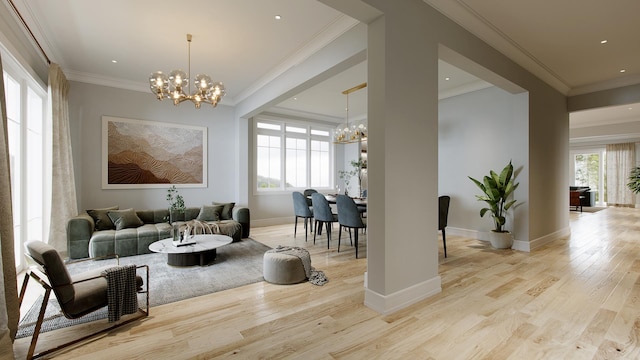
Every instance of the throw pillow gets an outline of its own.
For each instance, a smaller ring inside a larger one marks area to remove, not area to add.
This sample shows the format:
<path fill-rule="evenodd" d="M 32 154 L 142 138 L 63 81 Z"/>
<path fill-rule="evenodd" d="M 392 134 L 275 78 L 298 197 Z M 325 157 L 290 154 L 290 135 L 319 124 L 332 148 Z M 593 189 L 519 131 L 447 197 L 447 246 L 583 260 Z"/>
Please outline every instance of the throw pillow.
<path fill-rule="evenodd" d="M 108 217 L 109 217 L 115 226 L 117 231 L 118 230 L 129 228 L 135 228 L 143 225 L 142 221 L 137 215 L 133 208 L 123 210 L 112 210 L 107 212 Z"/>
<path fill-rule="evenodd" d="M 104 230 L 110 230 L 115 228 L 114 224 L 108 216 L 107 213 L 110 210 L 118 210 L 119 208 L 120 207 L 116 206 L 105 208 L 87 210 L 86 212 L 93 218 L 95 225 L 95 231 Z"/>
<path fill-rule="evenodd" d="M 213 202 L 213 205 L 222 205 L 224 206 L 220 216 L 220 220 L 231 220 L 232 218 L 232 211 L 235 204 L 234 202 L 229 203 L 225 203 Z"/>
<path fill-rule="evenodd" d="M 223 205 L 211 205 L 213 206 L 206 205 L 201 206 L 200 212 L 196 219 L 202 221 L 219 221 L 224 207 Z"/>

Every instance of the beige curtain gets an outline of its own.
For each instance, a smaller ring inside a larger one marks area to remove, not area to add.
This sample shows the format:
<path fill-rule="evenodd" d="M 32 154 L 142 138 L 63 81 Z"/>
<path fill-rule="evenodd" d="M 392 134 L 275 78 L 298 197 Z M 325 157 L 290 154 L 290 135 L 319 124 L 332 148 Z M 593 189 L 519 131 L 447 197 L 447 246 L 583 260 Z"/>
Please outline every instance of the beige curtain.
<path fill-rule="evenodd" d="M 52 130 L 52 190 L 49 244 L 63 254 L 68 254 L 66 231 L 65 227 L 69 218 L 77 215 L 77 206 L 70 132 L 68 104 L 69 83 L 58 65 L 51 63 L 49 70 L 49 99 L 51 112 Z"/>
<path fill-rule="evenodd" d="M 9 358 L 13 358 L 13 340 L 15 336 L 19 319 L 19 313 L 14 245 L 13 221 L 11 187 L 10 162 L 8 139 L 7 117 L 2 62 L 0 56 L 0 107 L 1 111 L 0 132 L 0 254 L 0 268 L 1 272 L 0 280 L 0 354 Z"/>
<path fill-rule="evenodd" d="M 621 144 L 611 144 L 606 146 L 606 166 L 607 204 L 614 206 L 635 206 L 635 195 L 630 191 L 626 185 L 631 171 L 635 165 L 635 143 L 623 143 Z"/>

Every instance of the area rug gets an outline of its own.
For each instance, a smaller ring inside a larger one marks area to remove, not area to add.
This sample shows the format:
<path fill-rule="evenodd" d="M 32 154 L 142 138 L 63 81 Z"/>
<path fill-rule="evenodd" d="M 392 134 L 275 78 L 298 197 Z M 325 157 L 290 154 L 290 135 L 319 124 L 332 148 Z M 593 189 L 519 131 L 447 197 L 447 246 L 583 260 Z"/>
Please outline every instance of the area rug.
<path fill-rule="evenodd" d="M 592 213 L 598 212 L 607 208 L 605 207 L 583 207 L 582 210 L 583 212 L 587 212 Z"/>
<path fill-rule="evenodd" d="M 243 239 L 242 241 L 229 244 L 217 249 L 217 256 L 214 262 L 207 266 L 177 267 L 167 265 L 167 255 L 154 253 L 120 258 L 120 265 L 132 264 L 149 266 L 149 303 L 150 307 L 161 305 L 237 287 L 257 282 L 263 281 L 263 254 L 272 248 L 251 239 Z M 69 320 L 62 315 L 55 297 L 52 293 L 45 315 L 45 319 L 41 332 L 53 330 L 73 325 L 107 318 L 107 307 L 79 319 Z M 20 323 L 16 338 L 30 336 L 33 332 L 42 300 L 42 295 L 36 301 Z M 68 270 L 71 274 L 80 273 L 92 268 L 115 265 L 115 260 L 104 260 L 102 261 L 86 261 L 68 265 Z M 28 286 L 38 286 L 34 281 L 30 281 Z M 139 296 L 141 303 L 145 300 L 143 296 Z M 144 272 L 138 273 L 144 277 Z"/>

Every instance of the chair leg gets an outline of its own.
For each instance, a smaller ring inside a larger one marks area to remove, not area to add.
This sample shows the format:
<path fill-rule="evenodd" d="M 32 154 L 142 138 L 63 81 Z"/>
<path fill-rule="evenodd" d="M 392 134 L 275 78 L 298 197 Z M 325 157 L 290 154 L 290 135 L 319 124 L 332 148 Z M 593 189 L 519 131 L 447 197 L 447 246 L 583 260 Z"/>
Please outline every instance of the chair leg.
<path fill-rule="evenodd" d="M 354 230 L 355 235 L 354 236 L 356 255 L 356 260 L 358 257 L 358 230 L 360 230 L 356 228 L 355 232 Z"/>
<path fill-rule="evenodd" d="M 305 242 L 307 242 L 308 236 L 307 238 L 308 234 L 308 218 L 304 218 L 304 222 L 305 236 Z"/>
<path fill-rule="evenodd" d="M 331 248 L 330 247 L 331 233 L 331 229 L 330 227 L 332 223 L 328 222 L 324 224 L 326 224 L 327 240 L 327 249 Z"/>
<path fill-rule="evenodd" d="M 37 321 L 35 326 L 27 356 L 27 359 L 32 359 L 35 351 L 36 345 L 44 318 L 45 313 L 51 291 L 51 288 L 47 288 L 44 295 Z"/>
<path fill-rule="evenodd" d="M 340 249 L 341 237 L 342 225 L 339 225 L 339 232 L 338 247 L 338 254 Z"/>
<path fill-rule="evenodd" d="M 314 237 L 314 246 L 315 244 L 316 240 L 316 236 L 317 232 L 318 231 L 313 231 Z M 316 220 L 314 221 L 315 225 L 315 229 L 317 230 L 318 228 L 318 220 Z"/>
<path fill-rule="evenodd" d="M 298 220 L 298 216 L 295 216 L 294 231 L 294 238 L 296 237 L 297 227 Z"/>
<path fill-rule="evenodd" d="M 444 255 L 445 259 L 447 257 L 446 242 L 446 237 L 445 230 L 443 227 L 442 232 L 443 241 L 444 251 Z"/>

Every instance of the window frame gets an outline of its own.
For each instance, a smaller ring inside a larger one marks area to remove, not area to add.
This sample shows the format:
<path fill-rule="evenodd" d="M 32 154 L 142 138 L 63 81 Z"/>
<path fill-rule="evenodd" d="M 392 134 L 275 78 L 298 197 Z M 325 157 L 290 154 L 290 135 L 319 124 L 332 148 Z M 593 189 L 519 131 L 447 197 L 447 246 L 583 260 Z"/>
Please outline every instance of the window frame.
<path fill-rule="evenodd" d="M 309 121 L 290 119 L 285 119 L 274 116 L 265 115 L 261 115 L 253 119 L 253 175 L 253 191 L 254 195 L 278 194 L 289 193 L 296 191 L 301 191 L 312 187 L 320 191 L 329 191 L 334 187 L 335 175 L 335 147 L 332 141 L 332 126 Z M 280 173 L 281 181 L 279 187 L 271 188 L 258 188 L 258 135 L 278 136 L 280 139 Z M 303 186 L 287 186 L 287 177 L 286 154 L 287 150 L 286 143 L 287 138 L 305 139 L 306 143 L 306 184 Z M 328 186 L 311 186 L 311 143 L 313 141 L 326 141 L 329 145 L 329 182 Z M 259 123 L 271 124 L 280 126 L 280 130 L 258 128 Z M 306 133 L 294 132 L 287 132 L 287 127 L 303 128 L 306 129 Z M 327 133 L 327 136 L 312 134 L 312 131 L 322 131 Z"/>
<path fill-rule="evenodd" d="M 16 271 L 21 271 L 27 266 L 24 254 L 24 243 L 31 240 L 40 240 L 48 243 L 51 183 L 50 165 L 51 159 L 51 124 L 48 107 L 49 100 L 47 86 L 38 79 L 33 77 L 33 72 L 21 65 L 6 48 L 0 45 L 0 52 L 2 56 L 2 70 L 18 84 L 20 104 L 19 113 L 20 145 L 19 189 L 17 193 L 12 191 L 13 201 L 20 201 L 19 211 L 14 211 L 14 228 L 18 226 L 22 229 L 13 235 L 21 238 L 14 239 L 16 255 Z M 38 236 L 24 230 L 32 219 L 33 212 L 29 212 L 30 200 L 34 200 L 29 195 L 30 190 L 29 183 L 29 158 L 33 156 L 29 151 L 29 135 L 33 129 L 30 123 L 33 119 L 30 107 L 31 95 L 35 95 L 40 103 L 37 110 L 42 119 L 40 127 L 41 144 L 39 158 L 42 182 L 38 186 L 41 197 L 39 213 L 41 226 Z M 16 216 L 20 223 L 15 224 Z M 14 165 L 11 165 L 14 172 Z"/>

